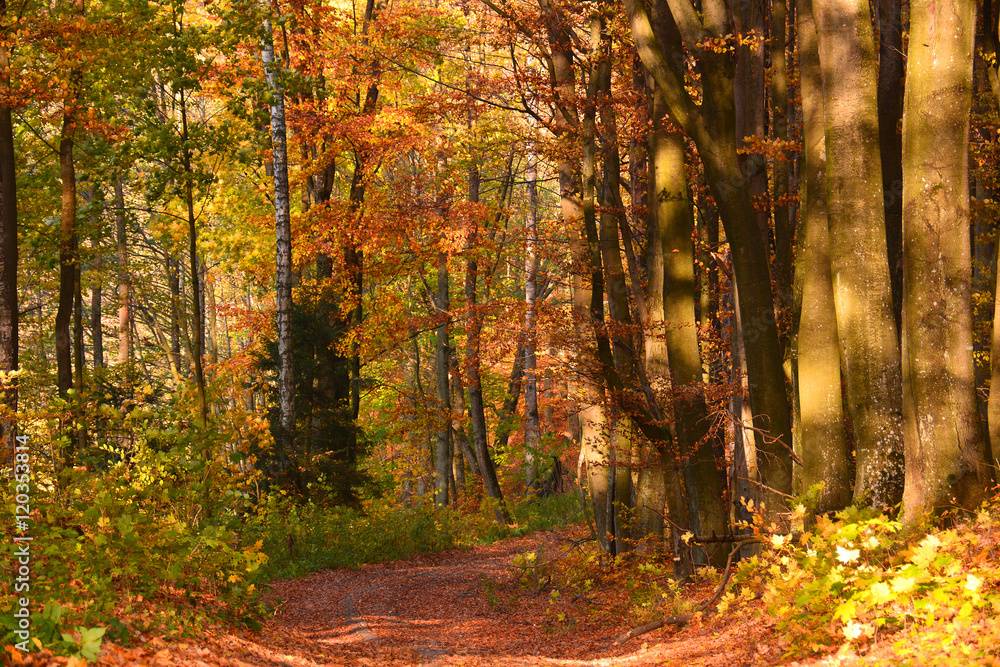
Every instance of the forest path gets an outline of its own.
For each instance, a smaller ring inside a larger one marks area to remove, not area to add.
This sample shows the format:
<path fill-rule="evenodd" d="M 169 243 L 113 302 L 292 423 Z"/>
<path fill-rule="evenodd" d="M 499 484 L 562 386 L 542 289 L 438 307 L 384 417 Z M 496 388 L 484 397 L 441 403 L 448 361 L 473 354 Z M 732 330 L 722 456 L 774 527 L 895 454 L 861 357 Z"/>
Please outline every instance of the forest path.
<path fill-rule="evenodd" d="M 300 579 L 275 581 L 267 596 L 280 607 L 260 633 L 208 627 L 196 640 L 168 644 L 156 637 L 131 650 L 107 644 L 97 665 L 222 667 L 415 666 L 428 667 L 650 667 L 654 665 L 693 667 L 806 666 L 871 664 L 872 657 L 826 655 L 799 662 L 781 660 L 774 629 L 758 606 L 735 618 L 714 615 L 679 629 L 663 628 L 616 647 L 613 640 L 631 627 L 631 618 L 613 616 L 611 599 L 624 593 L 610 587 L 589 592 L 589 601 L 566 592 L 557 608 L 567 618 L 557 619 L 548 587 L 528 591 L 516 585 L 518 574 L 512 562 L 517 555 L 534 550 L 541 561 L 567 552 L 586 532 L 574 527 L 505 540 L 492 545 L 418 556 L 408 560 L 362 566 L 356 570 L 327 570 Z M 710 584 L 692 594 L 699 602 L 711 592 Z"/>
<path fill-rule="evenodd" d="M 579 614 L 571 629 L 553 621 L 548 592 L 515 591 L 512 559 L 525 551 L 544 551 L 548 556 L 566 551 L 580 535 L 578 528 L 549 532 L 540 532 L 490 545 L 419 556 L 408 560 L 364 566 L 356 570 L 328 570 L 299 579 L 274 582 L 270 595 L 282 603 L 271 630 L 284 630 L 312 646 L 311 657 L 318 664 L 425 665 L 429 667 L 493 665 L 612 666 L 678 665 L 697 666 L 750 664 L 756 656 L 751 628 L 699 626 L 680 631 L 664 630 L 617 647 L 613 640 L 628 628 L 625 618 L 618 625 L 587 620 L 590 602 L 579 599 Z M 600 604 L 600 593 L 593 597 Z"/>

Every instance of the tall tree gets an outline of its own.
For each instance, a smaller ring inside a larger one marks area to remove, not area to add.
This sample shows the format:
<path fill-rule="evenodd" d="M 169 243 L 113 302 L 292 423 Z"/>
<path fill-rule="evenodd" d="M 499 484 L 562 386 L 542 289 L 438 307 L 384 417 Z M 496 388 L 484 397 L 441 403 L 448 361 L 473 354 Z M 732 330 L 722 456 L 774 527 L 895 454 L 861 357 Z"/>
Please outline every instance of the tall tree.
<path fill-rule="evenodd" d="M 115 239 L 117 252 L 118 274 L 118 348 L 117 363 L 121 364 L 128 363 L 132 353 L 131 324 L 130 283 L 128 245 L 125 206 L 122 180 L 119 175 L 115 180 L 114 188 L 115 198 Z"/>
<path fill-rule="evenodd" d="M 730 55 L 707 47 L 710 42 L 730 34 L 730 9 L 724 0 L 710 0 L 702 4 L 700 15 L 688 0 L 655 0 L 654 7 L 665 6 L 656 14 L 673 24 L 681 36 L 685 47 L 695 57 L 702 80 L 703 100 L 699 106 L 690 96 L 685 83 L 685 59 L 683 54 L 657 41 L 646 6 L 637 0 L 625 0 L 635 45 L 645 67 L 653 77 L 672 117 L 695 142 L 732 251 L 733 267 L 740 294 L 739 307 L 753 353 L 747 356 L 747 374 L 754 425 L 770 436 L 762 440 L 760 473 L 767 511 L 776 519 L 791 488 L 790 417 L 775 316 L 767 247 L 763 241 L 746 182 L 739 168 L 733 100 L 734 71 Z"/>
<path fill-rule="evenodd" d="M 832 275 L 848 409 L 854 431 L 857 458 L 854 500 L 871 502 L 878 507 L 891 507 L 900 501 L 903 481 L 900 355 L 893 315 L 881 180 L 870 176 L 881 173 L 876 87 L 877 69 L 868 0 L 818 0 L 814 6 L 822 73 L 826 129 L 827 191 Z"/>
<path fill-rule="evenodd" d="M 524 280 L 525 298 L 524 392 L 525 396 L 525 462 L 527 491 L 531 492 L 538 480 L 540 430 L 538 404 L 536 351 L 537 347 L 537 302 L 539 261 L 537 248 L 538 236 L 537 157 L 531 152 L 528 156 L 526 175 L 529 202 L 525 228 L 525 276 Z"/>
<path fill-rule="evenodd" d="M 280 68 L 275 62 L 271 21 L 268 15 L 263 22 L 262 60 L 270 93 L 270 124 L 273 164 L 274 203 L 276 239 L 276 287 L 278 358 L 278 374 L 280 435 L 286 452 L 293 452 L 295 436 L 295 399 L 294 354 L 292 332 L 292 291 L 293 279 L 291 231 L 284 93 L 280 76 Z"/>
<path fill-rule="evenodd" d="M 795 437 L 796 451 L 802 462 L 795 474 L 795 491 L 802 494 L 815 484 L 822 483 L 824 487 L 817 505 L 817 511 L 838 510 L 850 503 L 851 495 L 841 385 L 840 353 L 829 250 L 829 224 L 826 201 L 827 197 L 824 106 L 817 34 L 812 0 L 799 0 L 797 7 L 800 82 L 802 94 L 803 131 L 803 178 L 801 182 L 801 221 L 798 227 L 795 280 L 796 319 L 793 343 L 793 358 L 797 366 L 798 422 Z"/>
<path fill-rule="evenodd" d="M 987 447 L 978 411 L 972 350 L 971 267 L 968 155 L 976 7 L 975 0 L 919 0 L 911 4 L 911 34 L 908 58 L 903 133 L 903 254 L 904 258 L 903 345 L 906 482 L 903 500 L 904 517 L 912 522 L 927 512 L 956 504 L 973 509 L 983 499 L 989 475 Z"/>
<path fill-rule="evenodd" d="M 0 0 L 0 370 L 10 372 L 18 369 L 19 337 L 17 274 L 18 263 L 16 161 L 11 110 L 9 98 L 10 86 L 10 50 L 6 40 L 10 25 L 6 0 Z M 12 420 L 3 422 L 4 460 L 13 456 L 13 452 L 16 423 Z M 16 413 L 18 397 L 16 386 L 12 386 L 1 399 L 11 413 Z"/>

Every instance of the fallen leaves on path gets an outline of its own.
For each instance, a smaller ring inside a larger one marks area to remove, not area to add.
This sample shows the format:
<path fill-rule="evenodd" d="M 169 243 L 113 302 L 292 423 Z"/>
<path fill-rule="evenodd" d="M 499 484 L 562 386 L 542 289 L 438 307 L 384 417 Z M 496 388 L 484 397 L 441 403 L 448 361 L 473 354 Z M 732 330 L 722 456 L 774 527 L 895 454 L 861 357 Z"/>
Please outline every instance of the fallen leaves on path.
<path fill-rule="evenodd" d="M 279 610 L 260 632 L 235 632 L 206 627 L 202 636 L 184 642 L 167 642 L 160 638 L 143 638 L 143 646 L 128 649 L 106 641 L 99 659 L 101 665 L 225 667 L 315 667 L 321 665 L 345 666 L 508 667 L 645 667 L 655 665 L 681 665 L 685 667 L 722 667 L 783 664 L 767 619 L 760 615 L 740 618 L 711 616 L 697 619 L 682 629 L 664 628 L 617 646 L 613 640 L 634 625 L 625 584 L 610 572 L 586 595 L 552 595 L 553 588 L 517 586 L 520 570 L 512 565 L 518 556 L 527 552 L 556 556 L 578 547 L 584 534 L 576 527 L 539 533 L 470 549 L 459 549 L 348 570 L 323 571 L 301 579 L 275 581 L 267 597 Z M 68 665 L 68 659 L 30 653 L 17 663 L 5 656 L 5 664 Z M 853 655 L 812 660 L 801 664 L 854 664 Z M 707 582 L 700 589 L 684 591 L 698 602 L 712 594 Z"/>

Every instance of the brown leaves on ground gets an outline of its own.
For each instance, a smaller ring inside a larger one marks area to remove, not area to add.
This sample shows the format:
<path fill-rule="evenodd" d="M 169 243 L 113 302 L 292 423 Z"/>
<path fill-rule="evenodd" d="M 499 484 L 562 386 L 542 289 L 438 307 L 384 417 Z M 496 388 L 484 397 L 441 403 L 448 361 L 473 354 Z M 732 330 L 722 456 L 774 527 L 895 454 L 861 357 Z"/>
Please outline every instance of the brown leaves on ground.
<path fill-rule="evenodd" d="M 680 629 L 664 628 L 616 647 L 613 640 L 637 623 L 622 574 L 606 573 L 584 596 L 565 591 L 554 597 L 552 579 L 539 575 L 538 585 L 523 585 L 522 570 L 512 566 L 516 557 L 528 551 L 549 557 L 564 556 L 584 534 L 576 527 L 553 532 L 544 532 L 471 549 L 461 549 L 349 570 L 324 571 L 301 579 L 274 582 L 269 597 L 279 611 L 260 633 L 226 631 L 210 627 L 196 640 L 169 644 L 158 638 L 145 639 L 142 647 L 128 648 L 105 642 L 98 662 L 102 665 L 189 665 L 197 667 L 281 667 L 407 665 L 484 667 L 490 665 L 513 667 L 534 665 L 610 667 L 614 666 L 681 665 L 685 667 L 777 664 L 781 656 L 768 647 L 766 620 L 707 617 Z M 694 604 L 711 595 L 711 584 L 689 591 Z M 40 654 L 34 654 L 32 665 L 69 665 L 65 657 L 39 662 Z"/>

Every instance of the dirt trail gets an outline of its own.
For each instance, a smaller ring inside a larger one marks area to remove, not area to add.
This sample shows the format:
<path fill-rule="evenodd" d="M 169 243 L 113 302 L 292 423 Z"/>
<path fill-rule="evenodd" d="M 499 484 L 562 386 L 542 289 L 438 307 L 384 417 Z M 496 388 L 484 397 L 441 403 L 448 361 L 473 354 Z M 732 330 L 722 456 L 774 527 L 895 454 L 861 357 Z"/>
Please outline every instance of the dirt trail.
<path fill-rule="evenodd" d="M 569 529 L 506 540 L 497 544 L 346 570 L 326 571 L 300 579 L 274 582 L 268 597 L 281 606 L 260 633 L 205 629 L 203 635 L 189 643 L 166 643 L 154 637 L 133 650 L 108 645 L 98 664 L 213 667 L 315 667 L 319 665 L 358 666 L 492 667 L 646 667 L 654 665 L 706 667 L 857 665 L 871 661 L 857 656 L 822 656 L 798 663 L 780 660 L 773 629 L 766 624 L 763 614 L 750 613 L 751 620 L 713 617 L 677 630 L 666 627 L 617 647 L 613 640 L 629 629 L 630 619 L 610 617 L 608 597 L 622 591 L 595 591 L 589 599 L 559 600 L 567 619 L 558 619 L 544 585 L 537 593 L 514 586 L 513 558 L 527 551 L 545 552 L 548 556 L 563 553 L 582 533 Z M 50 664 L 65 664 L 64 658 Z"/>
<path fill-rule="evenodd" d="M 512 579 L 511 561 L 517 554 L 541 548 L 556 554 L 568 543 L 567 530 L 553 533 L 540 533 L 487 546 L 423 556 L 404 561 L 365 566 L 357 570 L 324 571 L 302 579 L 276 582 L 271 595 L 283 602 L 274 624 L 317 648 L 317 659 L 339 663 L 428 665 L 568 665 L 746 665 L 756 656 L 751 628 L 692 627 L 679 632 L 663 630 L 621 646 L 613 646 L 614 639 L 629 627 L 581 622 L 570 629 L 560 628 L 547 614 L 549 595 L 522 594 L 511 608 L 504 605 L 502 592 L 491 601 L 483 592 L 484 580 L 502 585 Z M 600 604 L 599 599 L 578 604 Z"/>

